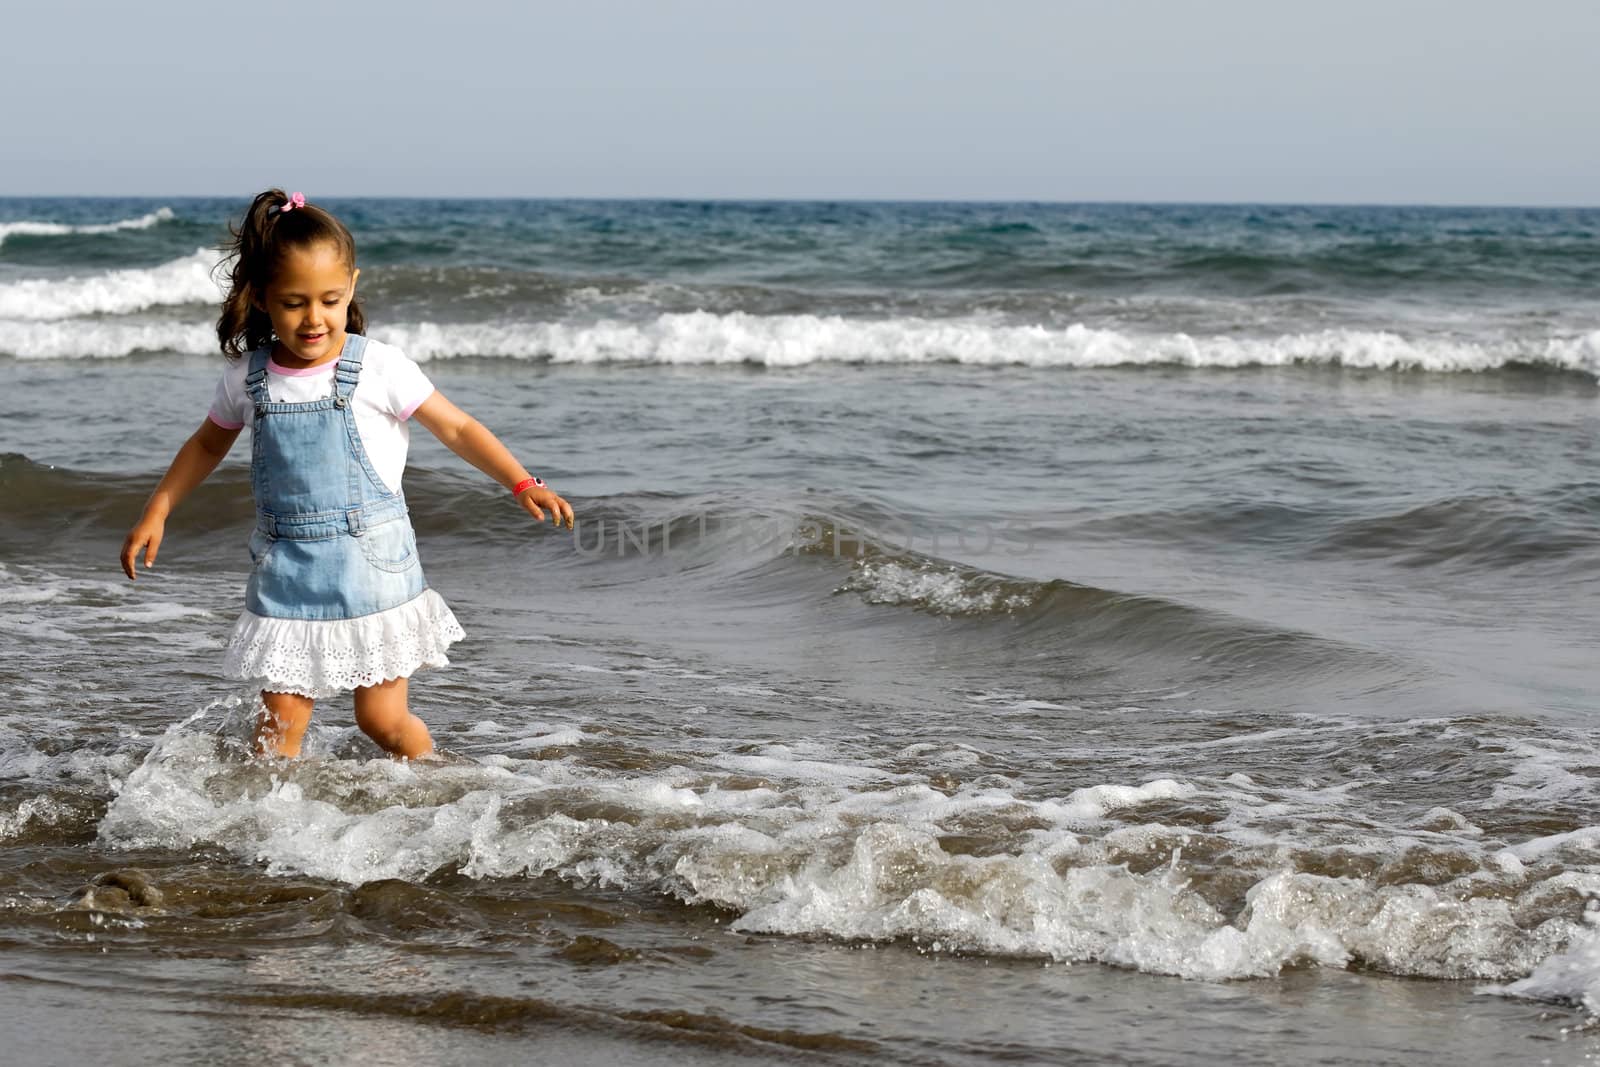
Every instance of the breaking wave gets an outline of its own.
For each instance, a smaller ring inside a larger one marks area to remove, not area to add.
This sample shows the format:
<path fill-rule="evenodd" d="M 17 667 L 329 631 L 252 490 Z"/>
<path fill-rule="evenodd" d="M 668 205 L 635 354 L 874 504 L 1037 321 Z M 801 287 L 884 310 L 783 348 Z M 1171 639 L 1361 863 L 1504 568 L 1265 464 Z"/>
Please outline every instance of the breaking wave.
<path fill-rule="evenodd" d="M 372 337 L 399 346 L 418 361 L 458 358 L 503 358 L 571 364 L 740 365 L 781 368 L 828 364 L 948 364 L 1066 369 L 1155 366 L 1230 369 L 1300 365 L 1386 371 L 1457 373 L 1533 367 L 1560 373 L 1600 374 L 1600 331 L 1570 336 L 1481 341 L 1345 329 L 1255 337 L 1126 332 L 1089 326 L 1008 325 L 976 319 L 852 319 L 836 316 L 693 312 L 660 315 L 646 321 L 446 323 L 426 322 L 375 326 Z M 214 303 L 220 293 L 210 275 L 209 259 L 199 254 L 149 271 L 116 272 L 127 277 L 15 283 L 0 287 L 0 352 L 24 359 L 119 358 L 146 352 L 215 353 L 217 341 L 209 323 L 164 320 L 78 319 L 73 316 L 124 313 L 164 305 Z"/>
<path fill-rule="evenodd" d="M 215 275 L 218 259 L 214 251 L 201 249 L 188 256 L 150 268 L 126 269 L 61 279 L 32 278 L 0 284 L 0 321 L 0 329 L 22 338 L 15 331 L 24 324 L 72 319 L 95 315 L 125 315 L 155 307 L 200 304 L 217 305 L 226 291 Z M 62 340 L 74 333 L 91 337 L 98 323 L 74 323 L 62 330 Z M 17 348 L 9 340 L 4 346 L 15 355 L 31 355 L 24 340 Z"/>
<path fill-rule="evenodd" d="M 1337 790 L 1263 785 L 1242 774 L 1105 781 L 1042 795 L 1003 775 L 970 773 L 979 755 L 959 745 L 918 742 L 887 761 L 844 760 L 819 746 L 764 745 L 693 756 L 678 752 L 625 772 L 585 763 L 588 745 L 612 744 L 577 728 L 542 734 L 535 758 L 496 755 L 429 768 L 363 759 L 340 730 L 321 732 L 309 759 L 276 768 L 245 760 L 228 721 L 246 709 L 224 707 L 218 730 L 176 725 L 118 788 L 97 828 L 100 844 L 113 849 L 221 848 L 276 875 L 306 875 L 354 884 L 455 873 L 474 879 L 543 878 L 653 893 L 730 912 L 733 930 L 915 943 L 928 951 L 1104 962 L 1153 973 L 1214 980 L 1273 975 L 1294 966 L 1365 967 L 1396 975 L 1507 980 L 1529 975 L 1568 945 L 1583 953 L 1585 898 L 1600 887 L 1570 833 L 1511 844 L 1443 807 L 1385 827 L 1360 819 Z"/>
<path fill-rule="evenodd" d="M 164 207 L 137 217 L 105 223 L 87 224 L 71 224 L 34 220 L 23 220 L 11 222 L 0 222 L 0 246 L 11 236 L 53 236 L 101 234 L 122 231 L 149 229 L 163 222 L 174 220 L 175 215 L 171 207 Z"/>

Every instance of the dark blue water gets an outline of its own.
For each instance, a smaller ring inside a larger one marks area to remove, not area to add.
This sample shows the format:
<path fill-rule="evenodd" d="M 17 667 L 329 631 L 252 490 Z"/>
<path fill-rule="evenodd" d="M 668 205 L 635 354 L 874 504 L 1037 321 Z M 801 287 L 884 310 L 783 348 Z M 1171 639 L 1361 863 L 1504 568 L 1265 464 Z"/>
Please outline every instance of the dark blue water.
<path fill-rule="evenodd" d="M 1469 371 L 1519 362 L 1587 370 L 1593 363 L 1592 310 L 1600 268 L 1600 212 L 1589 210 L 1238 207 L 1110 205 L 330 200 L 359 234 L 367 301 L 394 338 L 430 356 L 505 356 L 572 361 L 807 363 L 821 361 L 1014 363 L 1058 367 L 1156 362 L 1225 366 L 1307 362 Z M 215 298 L 205 270 L 234 205 L 226 201 L 11 200 L 0 201 L 0 350 L 25 357 L 210 349 L 193 324 Z"/>

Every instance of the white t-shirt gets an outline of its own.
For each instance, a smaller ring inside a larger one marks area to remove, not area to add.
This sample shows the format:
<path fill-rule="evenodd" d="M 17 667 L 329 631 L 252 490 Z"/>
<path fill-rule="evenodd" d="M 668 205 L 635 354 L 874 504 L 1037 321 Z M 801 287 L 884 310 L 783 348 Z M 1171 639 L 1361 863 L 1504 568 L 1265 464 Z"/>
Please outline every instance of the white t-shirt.
<path fill-rule="evenodd" d="M 352 410 L 361 440 L 376 472 L 392 492 L 400 489 L 409 443 L 409 417 L 434 391 L 434 387 L 419 366 L 396 347 L 368 339 L 359 384 L 352 395 Z M 287 369 L 268 359 L 267 392 L 272 402 L 299 403 L 317 400 L 332 395 L 337 359 L 309 369 Z M 254 406 L 245 389 L 250 359 L 246 355 L 228 366 L 218 383 L 209 413 L 209 419 L 224 429 L 240 429 L 253 418 Z"/>

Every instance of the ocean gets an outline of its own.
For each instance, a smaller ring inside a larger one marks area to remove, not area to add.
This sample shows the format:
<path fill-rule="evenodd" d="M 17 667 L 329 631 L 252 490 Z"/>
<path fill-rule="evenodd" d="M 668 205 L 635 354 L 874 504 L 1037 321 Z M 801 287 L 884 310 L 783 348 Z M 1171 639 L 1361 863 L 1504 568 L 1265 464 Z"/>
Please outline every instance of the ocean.
<path fill-rule="evenodd" d="M 469 631 L 449 668 L 416 676 L 411 694 L 444 754 L 437 764 L 392 763 L 354 728 L 348 697 L 320 703 L 300 761 L 249 758 L 253 694 L 218 676 L 221 643 L 241 607 L 252 509 L 243 447 L 172 517 L 156 569 L 129 584 L 116 564 L 120 542 L 175 450 L 203 419 L 217 378 L 215 250 L 244 199 L 0 199 L 0 1032 L 17 1063 L 174 1060 L 324 1062 L 1125 1063 L 1578 1063 L 1600 1058 L 1600 696 L 1600 473 L 1600 210 L 1032 204 L 327 200 L 356 234 L 370 335 L 397 344 L 575 506 L 575 531 L 534 525 L 491 483 L 418 429 L 405 484 L 427 574 Z"/>

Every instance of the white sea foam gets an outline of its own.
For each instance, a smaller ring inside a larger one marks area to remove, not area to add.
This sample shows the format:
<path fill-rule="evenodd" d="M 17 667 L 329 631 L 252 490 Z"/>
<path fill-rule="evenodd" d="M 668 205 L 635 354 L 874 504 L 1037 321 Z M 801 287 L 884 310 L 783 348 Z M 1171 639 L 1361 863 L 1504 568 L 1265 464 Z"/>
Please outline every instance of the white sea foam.
<path fill-rule="evenodd" d="M 1192 796 L 1197 791 L 1193 785 L 1168 779 L 1161 779 L 1136 787 L 1121 785 L 1100 785 L 1076 790 L 1062 803 L 1046 801 L 1039 804 L 1039 813 L 1062 823 L 1080 823 L 1100 820 L 1113 810 L 1137 806 L 1154 800 L 1180 799 Z"/>
<path fill-rule="evenodd" d="M 57 236 L 79 234 L 99 234 L 122 231 L 147 229 L 175 217 L 172 208 L 162 207 L 153 212 L 133 218 L 106 223 L 92 224 L 67 224 L 47 221 L 25 220 L 10 222 L 0 222 L 0 246 L 12 235 L 41 236 Z"/>
<path fill-rule="evenodd" d="M 1585 954 L 1581 921 L 1562 901 L 1578 900 L 1600 877 L 1543 866 L 1507 870 L 1469 835 L 1424 834 L 1479 858 L 1467 875 L 1448 885 L 1314 874 L 1291 867 L 1284 839 L 1256 830 L 1174 826 L 1139 816 L 1144 805 L 1234 799 L 1271 815 L 1279 801 L 1244 782 L 1165 779 L 1100 782 L 1057 796 L 1031 797 L 991 776 L 950 790 L 828 753 L 826 745 L 773 745 L 699 766 L 616 773 L 563 758 L 531 761 L 497 753 L 476 763 L 429 767 L 329 758 L 327 733 L 315 735 L 310 758 L 276 769 L 240 762 L 216 736 L 177 727 L 168 734 L 115 796 L 98 828 L 108 848 L 222 848 L 268 869 L 356 883 L 453 871 L 475 878 L 558 877 L 572 882 L 655 892 L 733 912 L 732 929 L 871 940 L 908 939 L 926 949 L 1106 962 L 1152 972 L 1213 980 L 1271 975 L 1298 964 L 1368 966 L 1399 975 L 1530 980 L 1511 988 L 1523 995 L 1586 995 L 1600 969 Z M 1205 855 L 1225 850 L 1250 881 L 1240 906 L 1231 889 L 1208 896 L 1198 870 L 1182 861 L 1190 847 Z M 1397 828 L 1390 837 L 1367 830 L 1368 848 L 1399 856 L 1417 840 Z M 946 848 L 947 835 L 985 837 L 992 846 L 977 856 Z M 1572 965 L 1562 970 L 1549 961 L 1568 944 Z M 1300 852 L 1318 847 L 1296 828 L 1291 837 Z"/>
<path fill-rule="evenodd" d="M 1393 370 L 1483 371 L 1515 362 L 1533 362 L 1593 373 L 1600 368 L 1600 330 L 1582 337 L 1498 342 L 1406 337 L 1383 331 L 1331 330 L 1264 338 L 1125 333 L 1078 324 L 1064 328 L 1006 325 L 975 319 L 937 320 L 918 318 L 864 320 L 827 316 L 691 313 L 661 315 L 647 322 L 547 323 L 516 327 L 494 324 L 443 325 L 430 323 L 377 330 L 375 335 L 403 347 L 416 359 L 476 356 L 550 359 L 557 362 L 596 363 L 619 361 L 671 364 L 754 364 L 778 367 L 830 362 L 891 363 L 953 362 L 962 364 L 1078 368 L 1144 365 L 1179 365 L 1226 368 L 1304 363 Z"/>
<path fill-rule="evenodd" d="M 144 353 L 216 354 L 219 350 L 215 329 L 210 324 L 154 321 L 84 320 L 60 322 L 36 321 L 16 321 L 0 319 L 0 353 L 26 359 L 123 358 Z"/>
<path fill-rule="evenodd" d="M 11 322 L 55 321 L 93 315 L 122 315 L 154 307 L 193 304 L 217 305 L 226 291 L 216 275 L 217 253 L 202 249 L 191 255 L 150 268 L 132 268 L 61 279 L 28 279 L 0 284 L 0 320 Z"/>
<path fill-rule="evenodd" d="M 72 810 L 50 796 L 41 795 L 31 797 L 20 803 L 14 811 L 7 813 L 0 811 L 0 842 L 10 841 L 29 828 L 41 826 L 47 827 L 57 825 L 73 814 Z"/>
<path fill-rule="evenodd" d="M 914 607 L 940 614 L 953 615 L 985 614 L 1000 611 L 1009 612 L 1028 607 L 1033 602 L 1029 596 L 992 587 L 985 588 L 979 579 L 935 563 L 911 564 L 891 559 L 875 560 L 859 562 L 838 591 L 858 592 L 868 603 Z"/>
<path fill-rule="evenodd" d="M 1587 926 L 1573 936 L 1565 949 L 1541 961 L 1527 977 L 1505 984 L 1486 986 L 1480 992 L 1522 998 L 1555 1001 L 1580 1005 L 1592 1015 L 1600 1015 L 1600 926 L 1595 910 L 1586 913 Z"/>
<path fill-rule="evenodd" d="M 0 750 L 0 782 L 13 783 L 25 782 L 40 785 L 68 784 L 79 789 L 91 784 L 98 786 L 111 779 L 121 779 L 139 765 L 139 758 L 128 751 L 106 751 L 78 749 L 63 753 L 51 754 L 25 742 L 19 743 L 8 737 Z M 38 812 L 50 806 L 41 800 L 39 805 L 27 806 L 17 809 Z M 61 735 L 65 735 L 73 724 L 62 723 L 56 726 Z"/>
<path fill-rule="evenodd" d="M 421 361 L 452 358 L 509 358 L 583 364 L 618 362 L 671 365 L 745 364 L 778 367 L 834 363 L 1009 365 L 1058 369 L 1166 365 L 1224 369 L 1302 364 L 1399 371 L 1478 372 L 1522 362 L 1600 376 L 1600 331 L 1575 336 L 1493 340 L 1401 335 L 1385 331 L 1341 329 L 1258 337 L 1122 332 L 1079 324 L 1063 328 L 1008 325 L 978 319 L 847 319 L 828 315 L 664 314 L 643 322 L 409 323 L 376 326 L 369 332 Z M 23 358 L 115 358 L 152 350 L 207 354 L 217 350 L 210 323 L 144 322 L 74 316 L 131 312 L 163 305 L 217 302 L 220 290 L 210 278 L 205 255 L 191 257 L 115 280 L 110 275 L 48 283 L 31 279 L 0 288 L 0 352 Z"/>

